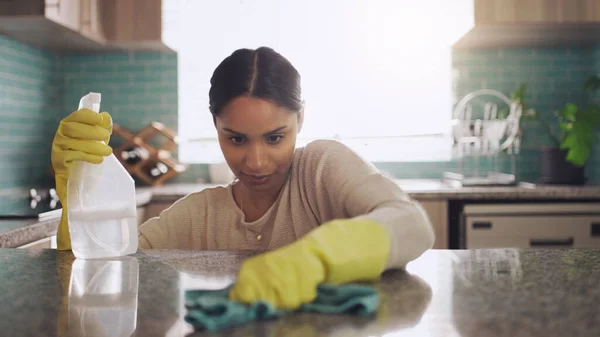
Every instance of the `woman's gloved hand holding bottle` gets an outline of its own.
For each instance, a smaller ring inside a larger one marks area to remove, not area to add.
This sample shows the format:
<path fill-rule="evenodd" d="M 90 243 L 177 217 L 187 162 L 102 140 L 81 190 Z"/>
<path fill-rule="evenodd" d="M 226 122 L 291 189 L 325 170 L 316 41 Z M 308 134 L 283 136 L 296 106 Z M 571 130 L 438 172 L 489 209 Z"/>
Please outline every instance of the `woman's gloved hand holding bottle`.
<path fill-rule="evenodd" d="M 57 234 L 57 250 L 71 250 L 71 245 L 67 213 L 67 183 L 69 175 L 69 168 L 74 161 L 82 161 L 92 163 L 101 163 L 105 156 L 109 156 L 112 152 L 112 148 L 108 145 L 112 130 L 112 118 L 107 112 L 97 113 L 86 108 L 82 108 L 72 113 L 61 121 L 55 134 L 52 145 L 51 160 L 55 176 L 56 190 L 62 205 L 62 214 Z"/>

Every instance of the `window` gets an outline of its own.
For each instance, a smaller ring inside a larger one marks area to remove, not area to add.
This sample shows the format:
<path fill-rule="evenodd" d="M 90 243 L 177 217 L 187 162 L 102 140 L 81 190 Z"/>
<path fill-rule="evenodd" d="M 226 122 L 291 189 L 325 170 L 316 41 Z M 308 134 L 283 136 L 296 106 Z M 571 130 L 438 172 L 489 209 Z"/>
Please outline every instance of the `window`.
<path fill-rule="evenodd" d="M 241 0 L 200 1 L 196 0 L 163 0 L 164 39 L 179 52 L 179 132 L 182 140 L 179 150 L 180 159 L 190 163 L 204 163 L 222 160 L 208 106 L 209 80 L 215 67 L 234 50 L 242 47 L 255 48 L 263 45 L 270 46 L 290 60 L 300 72 L 306 108 L 305 121 L 299 145 L 316 138 L 336 138 L 352 147 L 368 159 L 374 161 L 441 160 L 450 155 L 449 125 L 452 113 L 451 45 L 473 25 L 472 0 L 430 0 L 426 1 L 402 0 L 305 0 L 301 1 Z"/>

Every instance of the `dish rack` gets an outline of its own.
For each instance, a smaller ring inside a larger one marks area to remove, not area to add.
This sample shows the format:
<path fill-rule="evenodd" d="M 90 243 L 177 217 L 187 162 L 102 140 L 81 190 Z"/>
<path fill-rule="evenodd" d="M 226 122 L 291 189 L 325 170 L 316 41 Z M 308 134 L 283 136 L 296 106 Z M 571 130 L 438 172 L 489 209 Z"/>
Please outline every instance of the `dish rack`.
<path fill-rule="evenodd" d="M 520 118 L 522 114 L 522 105 L 512 101 L 500 92 L 488 89 L 481 89 L 468 94 L 459 101 L 453 113 L 452 132 L 454 140 L 453 149 L 453 157 L 458 158 L 458 172 L 444 172 L 443 177 L 444 182 L 450 185 L 463 187 L 470 186 L 511 186 L 517 184 L 516 175 L 516 157 L 520 151 L 520 140 L 518 136 Z M 497 155 L 505 151 L 509 157 L 510 165 L 510 172 L 503 172 Z M 501 111 L 497 110 L 499 105 L 503 107 Z M 483 158 L 486 165 L 480 165 Z"/>

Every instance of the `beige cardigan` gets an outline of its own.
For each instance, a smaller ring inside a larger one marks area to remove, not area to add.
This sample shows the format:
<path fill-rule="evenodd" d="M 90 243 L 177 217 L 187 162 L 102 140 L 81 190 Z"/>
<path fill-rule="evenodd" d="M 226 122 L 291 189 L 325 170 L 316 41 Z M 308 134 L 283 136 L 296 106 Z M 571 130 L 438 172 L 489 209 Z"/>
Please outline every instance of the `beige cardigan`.
<path fill-rule="evenodd" d="M 386 228 L 390 235 L 391 249 L 386 268 L 401 268 L 433 246 L 434 234 L 429 219 L 421 206 L 400 189 L 398 185 L 383 175 L 373 166 L 343 144 L 329 140 L 318 140 L 310 143 L 303 148 L 296 149 L 288 179 L 275 202 L 261 218 L 252 222 L 245 221 L 244 215 L 233 199 L 232 188 L 233 184 L 207 189 L 187 195 L 162 212 L 160 216 L 148 220 L 139 229 L 139 248 L 211 250 L 271 250 L 293 242 L 321 224 L 333 219 L 358 217 L 376 220 Z"/>

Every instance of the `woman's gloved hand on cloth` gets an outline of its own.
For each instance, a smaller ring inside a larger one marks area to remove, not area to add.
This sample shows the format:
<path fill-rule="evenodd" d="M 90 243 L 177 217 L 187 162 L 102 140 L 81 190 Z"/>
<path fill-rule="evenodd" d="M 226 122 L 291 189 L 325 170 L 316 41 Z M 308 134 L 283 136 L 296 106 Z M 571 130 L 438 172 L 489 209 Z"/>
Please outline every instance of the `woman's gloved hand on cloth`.
<path fill-rule="evenodd" d="M 56 190 L 62 205 L 62 214 L 57 234 L 57 250 L 71 250 L 71 245 L 67 217 L 67 203 L 66 192 L 69 173 L 69 168 L 74 161 L 83 161 L 93 163 L 102 163 L 103 157 L 112 154 L 112 148 L 108 144 L 112 130 L 112 118 L 107 112 L 97 113 L 88 109 L 79 109 L 60 121 L 52 143 L 51 160 L 55 176 Z"/>
<path fill-rule="evenodd" d="M 364 281 L 377 279 L 384 270 L 390 249 L 390 240 L 387 230 L 375 221 L 360 219 L 338 219 L 325 223 L 290 245 L 250 258 L 243 262 L 236 282 L 229 295 L 230 299 L 249 304 L 262 299 L 277 308 L 292 310 L 314 300 L 317 294 L 317 286 L 322 283 L 340 284 L 353 281 Z"/>

